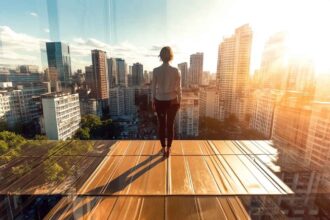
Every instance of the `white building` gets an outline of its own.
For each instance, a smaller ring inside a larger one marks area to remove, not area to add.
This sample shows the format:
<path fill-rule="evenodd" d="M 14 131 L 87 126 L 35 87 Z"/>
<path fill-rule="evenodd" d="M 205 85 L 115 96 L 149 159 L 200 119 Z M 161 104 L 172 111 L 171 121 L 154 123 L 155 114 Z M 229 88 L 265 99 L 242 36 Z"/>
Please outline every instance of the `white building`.
<path fill-rule="evenodd" d="M 188 81 L 189 86 L 191 84 L 198 85 L 202 84 L 203 70 L 203 57 L 204 57 L 203 53 L 196 53 L 191 55 L 190 56 L 190 64 Z"/>
<path fill-rule="evenodd" d="M 236 116 L 240 121 L 245 119 L 246 108 L 248 105 L 247 93 L 249 80 L 249 75 L 250 61 L 252 37 L 252 31 L 249 25 L 243 25 L 235 30 L 235 34 L 230 37 L 224 39 L 222 43 L 220 44 L 218 52 L 217 80 L 218 88 L 220 92 L 220 100 L 223 105 L 225 112 L 225 118 L 228 118 L 232 114 Z"/>
<path fill-rule="evenodd" d="M 37 97 L 41 97 L 39 96 L 50 91 L 46 83 L 35 83 L 31 85 L 20 85 L 13 87 L 11 83 L 7 82 L 0 84 L 0 119 L 4 120 L 10 128 L 14 127 L 18 123 L 26 123 L 30 122 L 34 120 L 38 120 L 41 114 L 41 110 L 40 101 L 37 101 Z"/>
<path fill-rule="evenodd" d="M 179 138 L 197 137 L 199 133 L 199 97 L 193 93 L 191 92 L 183 92 L 180 105 L 180 108 L 176 116 L 175 122 L 176 128 L 176 133 Z"/>
<path fill-rule="evenodd" d="M 216 87 L 203 87 L 200 89 L 199 96 L 200 118 L 201 117 L 208 117 L 216 119 L 223 121 L 223 117 L 224 117 L 223 111 L 220 111 L 219 102 L 219 93 Z"/>
<path fill-rule="evenodd" d="M 135 98 L 135 88 L 129 87 L 124 87 L 118 86 L 120 87 L 111 88 L 110 91 L 109 106 L 110 104 L 110 115 L 113 116 L 119 116 L 132 115 L 136 113 Z"/>
<path fill-rule="evenodd" d="M 42 96 L 42 100 L 43 114 L 45 126 L 45 131 L 48 138 L 52 140 L 65 140 L 74 136 L 74 135 L 79 128 L 79 126 L 81 119 L 79 100 L 79 94 L 59 93 L 50 93 Z"/>
<path fill-rule="evenodd" d="M 189 83 L 188 70 L 188 66 L 187 62 L 183 62 L 183 63 L 178 64 L 178 68 L 181 74 L 181 84 L 183 88 L 189 87 Z"/>
<path fill-rule="evenodd" d="M 264 135 L 266 138 L 270 138 L 272 132 L 273 120 L 275 108 L 283 94 L 284 93 L 278 90 L 256 90 L 253 95 L 252 108 L 252 112 L 249 126 L 253 129 Z"/>

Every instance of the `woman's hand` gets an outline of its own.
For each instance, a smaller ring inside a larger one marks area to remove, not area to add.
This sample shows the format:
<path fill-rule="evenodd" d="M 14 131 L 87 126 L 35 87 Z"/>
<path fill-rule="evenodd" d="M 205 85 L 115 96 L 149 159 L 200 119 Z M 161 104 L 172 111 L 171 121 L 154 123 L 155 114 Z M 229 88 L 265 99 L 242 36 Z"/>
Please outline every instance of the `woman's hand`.
<path fill-rule="evenodd" d="M 152 109 L 155 113 L 156 110 L 155 105 L 155 101 L 153 99 L 152 104 Z"/>

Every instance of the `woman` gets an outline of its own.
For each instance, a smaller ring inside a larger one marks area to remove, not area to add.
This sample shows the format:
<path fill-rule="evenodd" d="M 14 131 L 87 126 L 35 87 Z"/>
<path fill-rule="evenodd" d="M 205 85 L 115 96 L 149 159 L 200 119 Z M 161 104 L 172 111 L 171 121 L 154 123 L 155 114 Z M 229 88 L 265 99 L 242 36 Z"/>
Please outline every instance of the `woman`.
<path fill-rule="evenodd" d="M 158 123 L 159 129 L 158 128 L 160 142 L 161 142 L 163 156 L 169 156 L 170 154 L 171 146 L 174 134 L 174 124 L 175 116 L 180 106 L 181 98 L 181 83 L 180 74 L 177 68 L 170 66 L 169 62 L 173 59 L 173 53 L 171 47 L 163 47 L 160 52 L 159 56 L 163 64 L 153 70 L 152 87 L 153 104 L 152 102 L 153 109 L 157 112 Z M 167 144 L 165 139 L 167 138 Z"/>

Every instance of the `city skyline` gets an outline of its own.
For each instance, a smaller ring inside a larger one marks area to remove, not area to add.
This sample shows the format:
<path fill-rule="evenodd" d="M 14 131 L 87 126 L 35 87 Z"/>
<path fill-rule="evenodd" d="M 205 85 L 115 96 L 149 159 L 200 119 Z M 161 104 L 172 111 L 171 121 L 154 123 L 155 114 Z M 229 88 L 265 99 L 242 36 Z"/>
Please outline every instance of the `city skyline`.
<path fill-rule="evenodd" d="M 289 3 L 269 1 L 270 5 L 257 1 L 251 1 L 251 3 L 208 0 L 210 4 L 214 4 L 214 8 L 210 9 L 204 2 L 192 1 L 188 10 L 184 11 L 185 1 L 176 4 L 173 0 L 149 2 L 145 0 L 139 5 L 141 10 L 137 12 L 131 12 L 138 2 L 116 1 L 102 1 L 96 6 L 86 1 L 58 1 L 57 12 L 44 10 L 48 6 L 46 2 L 32 1 L 18 5 L 16 1 L 1 3 L 5 10 L 0 17 L 0 37 L 1 41 L 0 52 L 0 64 L 36 64 L 46 66 L 44 55 L 44 43 L 54 37 L 51 32 L 54 31 L 49 26 L 53 24 L 52 19 L 58 18 L 59 25 L 58 34 L 60 39 L 53 40 L 70 44 L 73 70 L 82 69 L 91 63 L 90 50 L 99 49 L 106 51 L 109 57 L 117 57 L 124 58 L 130 64 L 141 62 L 148 71 L 160 64 L 157 56 L 161 46 L 168 45 L 173 47 L 175 54 L 173 65 L 188 61 L 191 54 L 198 52 L 204 52 L 204 70 L 216 73 L 217 50 L 224 37 L 230 36 L 234 29 L 246 23 L 251 25 L 254 35 L 254 40 L 252 44 L 251 67 L 250 76 L 259 66 L 264 44 L 271 35 L 279 31 L 288 31 L 291 37 L 289 40 L 292 53 L 307 54 L 316 59 L 316 65 L 319 69 L 318 73 L 329 69 L 324 56 L 329 48 L 329 44 L 325 39 L 329 38 L 327 31 L 321 28 L 326 21 L 325 9 L 328 2 L 320 0 L 313 4 L 309 1 L 299 1 L 299 11 L 295 11 L 295 18 L 290 18 L 292 10 L 296 8 L 297 0 Z M 203 14 L 209 14 L 205 18 L 193 19 L 194 9 Z M 281 17 L 276 16 L 273 11 L 281 10 Z M 100 15 L 92 17 L 93 13 L 99 9 Z M 311 14 L 310 10 L 316 10 L 317 14 Z M 160 32 L 158 26 L 165 26 Z M 307 12 L 313 16 L 306 18 Z M 78 10 L 72 10 L 76 5 Z M 128 16 L 123 19 L 123 14 Z M 162 13 L 157 13 L 164 9 Z M 173 18 L 180 14 L 178 18 Z M 15 19 L 10 19 L 15 15 Z M 141 24 L 146 24 L 142 28 Z"/>

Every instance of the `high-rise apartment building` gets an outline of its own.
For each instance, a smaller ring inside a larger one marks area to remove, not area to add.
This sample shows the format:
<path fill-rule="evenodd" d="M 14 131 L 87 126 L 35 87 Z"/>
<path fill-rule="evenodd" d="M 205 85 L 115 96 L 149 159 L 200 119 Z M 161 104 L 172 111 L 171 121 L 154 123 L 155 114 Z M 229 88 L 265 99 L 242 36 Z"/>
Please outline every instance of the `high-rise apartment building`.
<path fill-rule="evenodd" d="M 199 97 L 193 93 L 191 92 L 183 92 L 181 100 L 180 108 L 176 116 L 175 123 L 175 128 L 177 137 L 182 138 L 197 137 L 199 133 Z"/>
<path fill-rule="evenodd" d="M 235 30 L 235 34 L 231 37 L 225 38 L 219 47 L 218 57 L 217 78 L 217 82 L 220 93 L 220 102 L 224 109 L 225 113 L 225 118 L 232 114 L 236 116 L 240 120 L 244 120 L 246 111 L 247 101 L 247 92 L 249 79 L 250 57 L 251 53 L 252 31 L 249 25 L 243 25 Z"/>
<path fill-rule="evenodd" d="M 92 50 L 92 57 L 93 75 L 91 85 L 91 91 L 92 97 L 98 100 L 107 100 L 109 97 L 109 86 L 108 79 L 107 60 L 106 53 L 105 51 L 97 50 Z"/>
<path fill-rule="evenodd" d="M 113 88 L 118 85 L 118 72 L 117 63 L 115 58 L 111 58 L 107 59 L 108 70 L 108 74 L 109 88 Z"/>
<path fill-rule="evenodd" d="M 42 96 L 42 103 L 45 131 L 48 138 L 52 140 L 65 140 L 74 136 L 74 135 L 79 128 L 79 126 L 81 119 L 79 100 L 79 94 L 59 93 L 50 93 Z"/>
<path fill-rule="evenodd" d="M 110 91 L 110 97 L 109 101 L 110 109 L 110 115 L 113 116 L 119 116 L 117 117 L 123 116 L 132 115 L 136 113 L 135 100 L 135 88 L 118 86 L 119 87 L 111 88 Z"/>
<path fill-rule="evenodd" d="M 306 152 L 305 158 L 307 162 L 313 169 L 317 170 L 322 173 L 322 177 L 321 181 L 324 189 L 328 191 L 330 190 L 330 169 L 329 171 L 330 163 L 330 106 L 330 102 L 320 102 L 319 101 L 311 103 L 312 111 L 310 120 L 310 124 L 306 146 Z"/>
<path fill-rule="evenodd" d="M 68 87 L 71 83 L 71 78 L 72 74 L 71 65 L 70 50 L 69 46 L 61 42 L 46 42 L 46 46 L 48 63 L 48 68 L 50 69 L 52 68 L 57 70 L 58 75 L 58 79 L 61 83 L 63 88 L 64 87 Z"/>
<path fill-rule="evenodd" d="M 132 85 L 135 86 L 142 86 L 144 84 L 144 80 L 143 65 L 139 63 L 134 63 L 132 67 Z"/>
<path fill-rule="evenodd" d="M 275 108 L 273 125 L 272 136 L 271 138 L 277 146 L 286 149 L 286 151 L 291 152 L 295 157 L 303 160 L 306 154 L 306 145 L 309 131 L 310 119 L 312 110 L 311 107 L 311 97 L 307 96 L 303 93 L 291 92 L 286 92 L 280 102 Z"/>
<path fill-rule="evenodd" d="M 35 98 L 42 96 L 42 94 L 50 92 L 48 85 L 45 83 L 37 83 L 22 85 L 13 86 L 11 82 L 2 82 L 0 85 L 0 119 L 4 120 L 11 129 L 18 123 L 25 123 L 30 122 L 34 120 L 38 120 L 42 113 L 41 110 L 40 101 Z"/>
<path fill-rule="evenodd" d="M 223 121 L 223 112 L 220 111 L 219 106 L 219 93 L 216 87 L 201 87 L 199 93 L 199 105 L 200 109 L 199 111 L 200 117 L 208 117 L 220 120 L 221 117 Z"/>
<path fill-rule="evenodd" d="M 312 94 L 314 91 L 315 86 L 314 71 L 314 65 L 311 59 L 302 58 L 298 57 L 292 57 L 289 59 L 288 66 L 288 72 L 287 76 L 288 76 L 286 88 L 288 90 L 300 92 L 303 92 Z"/>
<path fill-rule="evenodd" d="M 196 53 L 191 55 L 190 56 L 190 62 L 189 75 L 188 80 L 189 84 L 198 85 L 199 85 L 202 83 L 203 67 L 203 57 L 204 57 L 203 53 Z"/>
<path fill-rule="evenodd" d="M 285 33 L 280 32 L 271 36 L 266 43 L 264 47 L 259 74 L 260 74 L 260 83 L 259 87 L 262 88 L 277 89 L 282 90 L 286 88 L 287 80 L 287 66 L 286 68 L 287 50 L 286 41 L 287 37 Z"/>
<path fill-rule="evenodd" d="M 127 86 L 127 65 L 124 59 L 118 58 L 116 58 L 117 67 L 118 81 L 118 85 L 123 86 Z"/>
<path fill-rule="evenodd" d="M 178 68 L 181 74 L 181 84 L 182 88 L 186 88 L 189 87 L 188 69 L 188 64 L 187 62 L 183 62 L 183 63 L 178 64 Z"/>
<path fill-rule="evenodd" d="M 271 136 L 273 125 L 273 121 L 275 108 L 281 99 L 282 95 L 283 97 L 283 93 L 279 90 L 266 90 L 260 89 L 262 90 L 257 90 L 253 92 L 252 99 L 252 112 L 249 126 L 253 129 L 262 134 L 264 137 L 269 139 Z"/>

